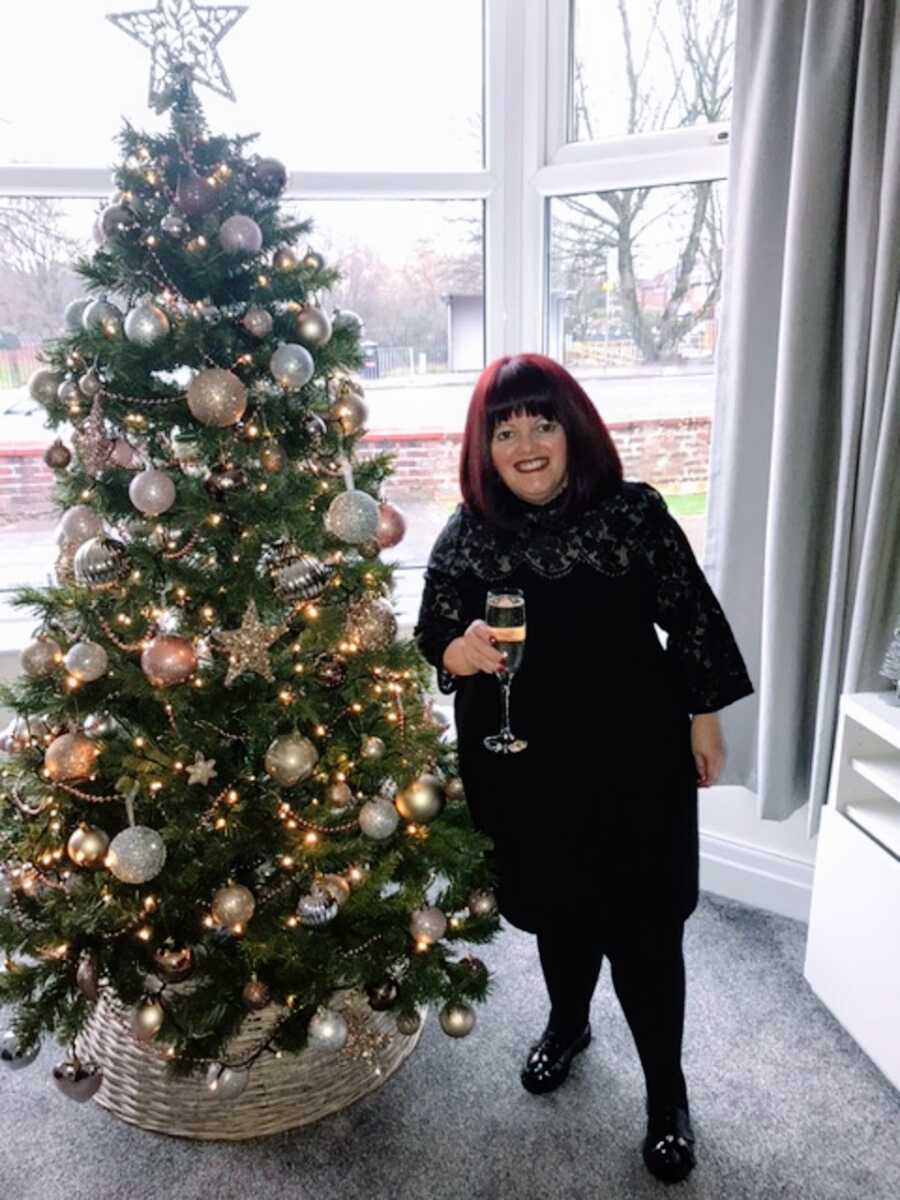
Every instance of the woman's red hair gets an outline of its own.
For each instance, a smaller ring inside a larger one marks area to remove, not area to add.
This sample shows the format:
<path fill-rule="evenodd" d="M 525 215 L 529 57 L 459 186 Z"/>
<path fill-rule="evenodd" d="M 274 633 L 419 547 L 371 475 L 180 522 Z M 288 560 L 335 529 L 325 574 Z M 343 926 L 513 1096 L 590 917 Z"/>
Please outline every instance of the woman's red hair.
<path fill-rule="evenodd" d="M 609 495 L 620 487 L 624 475 L 621 460 L 605 424 L 584 389 L 560 363 L 539 353 L 499 357 L 484 368 L 477 380 L 469 404 L 460 459 L 460 489 L 466 506 L 493 523 L 506 526 L 516 523 L 509 502 L 512 494 L 493 466 L 490 448 L 495 425 L 515 414 L 550 417 L 560 422 L 566 434 L 568 483 L 563 511 L 566 515 L 580 511 L 593 497 Z"/>

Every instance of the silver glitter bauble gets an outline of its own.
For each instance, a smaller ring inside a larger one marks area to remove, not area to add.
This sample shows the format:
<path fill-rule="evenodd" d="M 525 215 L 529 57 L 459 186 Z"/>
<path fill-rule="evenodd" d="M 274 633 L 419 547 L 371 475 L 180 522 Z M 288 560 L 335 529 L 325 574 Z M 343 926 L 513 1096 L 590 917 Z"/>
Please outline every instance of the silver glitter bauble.
<path fill-rule="evenodd" d="M 66 733 L 57 737 L 47 746 L 44 756 L 44 771 L 51 780 L 71 782 L 88 778 L 94 770 L 98 747 L 89 739 L 78 733 Z"/>
<path fill-rule="evenodd" d="M 162 232 L 171 237 L 176 238 L 183 238 L 188 231 L 189 225 L 182 215 L 175 210 L 170 210 L 162 220 L 160 226 Z"/>
<path fill-rule="evenodd" d="M 471 1006 L 461 1003 L 448 1003 L 440 1010 L 439 1019 L 442 1030 L 449 1036 L 456 1038 L 464 1037 L 471 1033 L 476 1023 L 476 1015 L 474 1010 Z"/>
<path fill-rule="evenodd" d="M 399 815 L 391 802 L 385 799 L 380 798 L 367 801 L 360 810 L 358 818 L 360 827 L 363 833 L 376 840 L 382 840 L 392 836 L 399 823 Z"/>
<path fill-rule="evenodd" d="M 362 335 L 364 324 L 362 318 L 356 313 L 350 310 L 342 310 L 335 307 L 332 317 L 332 326 L 335 331 L 348 331 L 358 336 Z"/>
<path fill-rule="evenodd" d="M 311 305 L 304 305 L 296 315 L 296 325 L 297 333 L 304 345 L 316 349 L 326 344 L 332 336 L 332 328 L 330 318 L 320 309 Z"/>
<path fill-rule="evenodd" d="M 272 376 L 281 387 L 288 390 L 301 388 L 312 378 L 315 368 L 314 360 L 306 348 L 296 343 L 281 343 L 270 358 L 269 367 Z"/>
<path fill-rule="evenodd" d="M 292 786 L 308 777 L 315 767 L 319 757 L 316 747 L 309 739 L 299 734 L 286 734 L 278 737 L 272 741 L 265 754 L 265 770 L 275 783 L 283 787 Z"/>
<path fill-rule="evenodd" d="M 349 1031 L 346 1021 L 340 1013 L 321 1006 L 310 1019 L 308 1027 L 308 1046 L 318 1052 L 326 1053 L 339 1051 L 347 1041 Z"/>
<path fill-rule="evenodd" d="M 300 897 L 296 906 L 296 914 L 300 924 L 309 927 L 320 927 L 330 922 L 337 914 L 339 907 L 338 902 L 330 892 L 315 886 L 311 892 Z"/>
<path fill-rule="evenodd" d="M 86 298 L 78 298 L 71 301 L 66 307 L 64 311 L 64 323 L 66 328 L 69 332 L 76 333 L 81 332 L 83 328 L 82 319 L 85 308 L 91 303 L 91 297 Z"/>
<path fill-rule="evenodd" d="M 141 669 L 148 680 L 156 687 L 168 687 L 184 683 L 197 668 L 197 653 L 191 640 L 168 634 L 159 634 L 144 645 L 141 657 Z"/>
<path fill-rule="evenodd" d="M 145 826 L 131 826 L 120 832 L 111 842 L 107 857 L 107 865 L 112 874 L 120 881 L 131 884 L 145 883 L 157 876 L 164 866 L 166 859 L 166 847 L 158 832 Z"/>
<path fill-rule="evenodd" d="M 212 899 L 211 910 L 213 918 L 218 925 L 232 929 L 239 927 L 245 927 L 253 915 L 256 905 L 254 896 L 248 888 L 240 884 L 227 884 L 217 890 Z"/>
<path fill-rule="evenodd" d="M 105 240 L 111 240 L 129 231 L 135 223 L 134 213 L 123 205 L 113 204 L 105 208 L 100 214 L 99 220 L 100 230 Z"/>
<path fill-rule="evenodd" d="M 361 747 L 361 753 L 362 757 L 372 760 L 380 759 L 384 754 L 386 750 L 385 742 L 379 737 L 372 735 L 367 735 L 362 738 Z"/>
<path fill-rule="evenodd" d="M 102 529 L 102 520 L 95 510 L 85 505 L 75 505 L 63 513 L 58 525 L 56 539 L 59 545 L 79 545 L 98 535 Z"/>
<path fill-rule="evenodd" d="M 423 909 L 416 910 L 412 913 L 409 926 L 410 932 L 417 940 L 425 941 L 432 943 L 443 937 L 447 928 L 447 920 L 444 914 L 438 907 L 428 907 Z"/>
<path fill-rule="evenodd" d="M 354 602 L 348 609 L 345 636 L 356 643 L 365 651 L 375 651 L 387 648 L 395 640 L 398 629 L 397 620 L 388 601 L 382 599 L 370 600 L 363 599 Z"/>
<path fill-rule="evenodd" d="M 78 380 L 78 386 L 80 393 L 87 398 L 92 399 L 102 391 L 102 383 L 96 371 L 91 368 L 81 375 Z"/>
<path fill-rule="evenodd" d="M 254 337 L 261 338 L 268 336 L 273 327 L 273 317 L 266 309 L 255 306 L 248 309 L 241 321 L 243 328 Z"/>
<path fill-rule="evenodd" d="M 273 254 L 273 268 L 278 271 L 289 271 L 295 269 L 298 264 L 298 260 L 296 252 L 291 247 L 281 247 Z"/>
<path fill-rule="evenodd" d="M 133 1036 L 139 1041 L 148 1042 L 154 1039 L 162 1026 L 166 1014 L 161 1004 L 156 999 L 148 999 L 140 1004 L 134 1011 L 131 1018 L 130 1027 Z"/>
<path fill-rule="evenodd" d="M 245 385 L 233 372 L 222 368 L 208 368 L 199 372 L 192 381 L 187 392 L 188 407 L 195 418 L 205 425 L 217 427 L 226 427 L 236 424 L 244 414 L 247 404 L 247 394 Z"/>
<path fill-rule="evenodd" d="M 74 562 L 74 573 L 76 582 L 81 585 L 93 587 L 97 589 L 111 587 L 124 578 L 130 569 L 125 546 L 117 540 L 109 537 L 92 537 L 81 545 L 75 555 Z"/>
<path fill-rule="evenodd" d="M 467 899 L 467 904 L 470 914 L 476 918 L 493 916 L 498 910 L 497 900 L 492 890 L 488 889 L 476 889 L 471 892 Z"/>
<path fill-rule="evenodd" d="M 61 1093 L 69 1099 L 78 1102 L 84 1102 L 90 1099 L 98 1090 L 103 1080 L 102 1068 L 95 1062 L 82 1062 L 76 1059 L 68 1059 L 54 1066 L 52 1073 L 53 1082 Z"/>
<path fill-rule="evenodd" d="M 119 308 L 104 298 L 98 298 L 90 303 L 83 312 L 82 322 L 85 330 L 89 332 L 98 332 L 107 337 L 114 337 L 121 333 L 123 324 L 123 314 Z"/>
<path fill-rule="evenodd" d="M 55 371 L 48 368 L 38 368 L 30 377 L 27 385 L 30 398 L 44 406 L 52 405 L 57 400 L 57 391 L 63 379 L 62 375 Z"/>
<path fill-rule="evenodd" d="M 67 652 L 64 659 L 65 667 L 72 676 L 82 682 L 91 682 L 96 680 L 106 673 L 109 664 L 107 652 L 101 644 L 96 642 L 85 640 L 73 644 Z"/>
<path fill-rule="evenodd" d="M 379 504 L 370 494 L 358 489 L 351 489 L 335 496 L 328 508 L 324 520 L 325 529 L 334 536 L 350 544 L 364 542 L 374 538 L 378 523 Z"/>
<path fill-rule="evenodd" d="M 146 348 L 154 345 L 169 333 L 170 323 L 166 313 L 159 307 L 147 301 L 143 301 L 127 313 L 124 323 L 125 337 L 131 342 Z"/>
<path fill-rule="evenodd" d="M 249 1072 L 245 1068 L 229 1067 L 219 1063 L 214 1063 L 209 1066 L 206 1074 L 205 1093 L 209 1099 L 224 1102 L 236 1100 L 242 1095 L 249 1083 Z"/>
<path fill-rule="evenodd" d="M 402 817 L 410 821 L 421 824 L 428 823 L 439 815 L 444 805 L 444 795 L 442 783 L 435 775 L 423 774 L 394 797 L 394 803 Z"/>
<path fill-rule="evenodd" d="M 234 214 L 225 220 L 221 225 L 218 232 L 219 241 L 224 251 L 230 254 L 255 254 L 259 252 L 262 246 L 263 238 L 262 232 L 258 224 L 251 217 L 241 214 Z"/>
<path fill-rule="evenodd" d="M 417 1033 L 421 1025 L 421 1018 L 417 1011 L 411 1014 L 399 1014 L 396 1018 L 396 1025 L 398 1033 L 404 1036 L 412 1036 Z"/>
<path fill-rule="evenodd" d="M 40 637 L 31 642 L 21 653 L 20 662 L 23 673 L 32 678 L 38 678 L 49 674 L 58 667 L 63 660 L 61 648 L 56 641 L 48 637 Z"/>
<path fill-rule="evenodd" d="M 27 1051 L 21 1048 L 15 1031 L 10 1029 L 3 1032 L 0 1036 L 0 1063 L 13 1070 L 23 1069 L 35 1061 L 40 1051 L 40 1043 L 36 1042 Z"/>
<path fill-rule="evenodd" d="M 132 503 L 139 511 L 148 516 L 157 516 L 171 508 L 176 498 L 176 489 L 173 480 L 164 472 L 154 467 L 142 471 L 134 476 L 129 485 L 129 497 Z"/>

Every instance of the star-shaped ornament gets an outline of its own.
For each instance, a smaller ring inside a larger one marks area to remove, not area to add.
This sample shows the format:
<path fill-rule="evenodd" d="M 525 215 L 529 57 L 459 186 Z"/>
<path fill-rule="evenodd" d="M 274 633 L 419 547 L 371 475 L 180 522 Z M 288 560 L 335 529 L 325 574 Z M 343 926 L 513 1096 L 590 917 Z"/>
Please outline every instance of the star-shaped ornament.
<path fill-rule="evenodd" d="M 246 672 L 259 674 L 269 681 L 274 680 L 269 656 L 269 647 L 288 631 L 289 625 L 266 626 L 260 621 L 254 600 L 251 600 L 244 613 L 240 628 L 233 631 L 225 631 L 211 635 L 215 643 L 229 654 L 229 665 L 225 680 L 226 687 L 230 686 L 236 677 Z"/>
<path fill-rule="evenodd" d="M 199 7 L 195 0 L 157 0 L 156 8 L 132 12 L 107 14 L 107 19 L 151 51 L 150 106 L 157 110 L 169 100 L 171 85 L 177 82 L 185 67 L 189 67 L 194 81 L 231 100 L 236 99 L 218 52 L 218 44 L 247 10 L 247 5 L 216 5 Z"/>
<path fill-rule="evenodd" d="M 197 751 L 195 755 L 194 763 L 186 768 L 189 785 L 195 784 L 208 785 L 211 779 L 217 775 L 214 759 L 204 759 L 201 752 Z"/>

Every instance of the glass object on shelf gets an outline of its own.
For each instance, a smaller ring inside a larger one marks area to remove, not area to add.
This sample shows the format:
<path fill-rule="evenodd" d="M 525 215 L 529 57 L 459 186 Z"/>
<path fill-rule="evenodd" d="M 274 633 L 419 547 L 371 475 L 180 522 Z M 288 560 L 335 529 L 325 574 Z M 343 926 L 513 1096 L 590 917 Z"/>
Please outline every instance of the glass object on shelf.
<path fill-rule="evenodd" d="M 726 121 L 730 118 L 733 80 L 735 0 L 614 0 L 572 0 L 569 141 L 584 142 Z"/>

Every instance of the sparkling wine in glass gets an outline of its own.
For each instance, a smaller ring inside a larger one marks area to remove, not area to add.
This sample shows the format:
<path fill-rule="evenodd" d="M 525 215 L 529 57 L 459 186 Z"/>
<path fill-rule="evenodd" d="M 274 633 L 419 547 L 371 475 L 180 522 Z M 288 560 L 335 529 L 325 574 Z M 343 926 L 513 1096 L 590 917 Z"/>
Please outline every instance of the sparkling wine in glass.
<path fill-rule="evenodd" d="M 505 665 L 498 677 L 502 688 L 503 700 L 503 726 L 500 732 L 484 739 L 484 745 L 488 750 L 499 753 L 516 753 L 527 748 L 527 741 L 516 736 L 511 730 L 509 720 L 509 694 L 512 678 L 521 665 L 524 655 L 526 631 L 526 610 L 523 589 L 509 589 L 502 592 L 488 591 L 485 620 L 490 629 L 492 637 L 504 655 Z"/>

